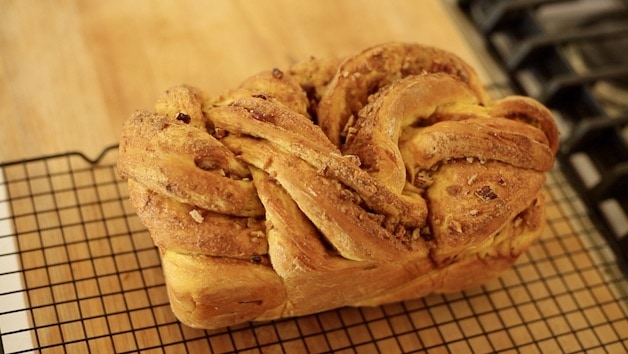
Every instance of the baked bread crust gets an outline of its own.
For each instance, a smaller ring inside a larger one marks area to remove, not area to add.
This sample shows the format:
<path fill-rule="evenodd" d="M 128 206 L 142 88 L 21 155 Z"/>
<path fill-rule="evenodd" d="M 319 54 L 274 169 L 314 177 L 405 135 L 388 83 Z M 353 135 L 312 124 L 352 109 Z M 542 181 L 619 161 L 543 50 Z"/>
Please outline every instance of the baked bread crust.
<path fill-rule="evenodd" d="M 127 178 L 131 202 L 161 252 L 163 268 L 173 311 L 181 321 L 193 327 L 216 328 L 246 322 L 309 314 L 345 306 L 370 306 L 475 287 L 505 272 L 541 233 L 545 223 L 543 188 L 546 173 L 552 166 L 558 145 L 558 133 L 549 110 L 531 98 L 513 96 L 494 101 L 488 97 L 472 67 L 451 53 L 417 44 L 389 43 L 370 48 L 346 59 L 309 59 L 284 71 L 276 69 L 252 76 L 239 86 L 215 98 L 206 98 L 200 90 L 183 84 L 168 90 L 157 100 L 154 112 L 137 111 L 124 123 L 118 165 L 120 176 Z"/>

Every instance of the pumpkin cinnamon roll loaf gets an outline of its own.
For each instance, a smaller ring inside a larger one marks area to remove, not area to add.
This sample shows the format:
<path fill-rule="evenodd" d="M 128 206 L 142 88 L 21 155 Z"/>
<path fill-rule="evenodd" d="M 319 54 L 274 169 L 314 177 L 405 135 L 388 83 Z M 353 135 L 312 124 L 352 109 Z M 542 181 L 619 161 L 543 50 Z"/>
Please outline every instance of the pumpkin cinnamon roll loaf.
<path fill-rule="evenodd" d="M 545 173 L 552 167 L 558 144 L 558 133 L 549 110 L 533 99 L 516 96 L 495 100 L 489 98 L 472 67 L 456 56 L 439 49 L 416 44 L 388 43 L 367 49 L 343 60 L 313 58 L 288 68 L 259 73 L 217 97 L 208 97 L 198 88 L 182 85 L 169 89 L 157 100 L 154 111 L 137 111 L 125 122 L 120 143 L 118 167 L 121 176 L 127 178 L 131 202 L 161 252 L 163 269 L 173 311 L 182 322 L 193 327 L 214 328 L 255 321 L 310 314 L 344 306 L 370 306 L 475 287 L 502 274 L 540 234 L 545 222 L 543 192 Z"/>

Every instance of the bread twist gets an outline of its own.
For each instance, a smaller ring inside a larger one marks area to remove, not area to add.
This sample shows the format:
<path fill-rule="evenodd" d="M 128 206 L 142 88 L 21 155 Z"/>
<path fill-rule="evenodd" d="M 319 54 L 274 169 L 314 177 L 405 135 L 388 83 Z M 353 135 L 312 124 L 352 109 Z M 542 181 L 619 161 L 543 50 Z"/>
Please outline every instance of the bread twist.
<path fill-rule="evenodd" d="M 124 123 L 118 165 L 121 176 L 128 178 L 130 199 L 161 252 L 163 268 L 173 311 L 181 321 L 193 327 L 217 328 L 252 320 L 265 320 L 314 313 L 343 306 L 374 305 L 420 297 L 432 293 L 455 291 L 480 285 L 504 272 L 540 233 L 544 225 L 543 185 L 558 145 L 558 133 L 548 109 L 532 99 L 514 96 L 494 101 L 485 93 L 473 68 L 451 53 L 416 44 L 390 43 L 368 49 L 343 60 L 310 59 L 283 71 L 276 69 L 250 77 L 240 86 L 210 100 L 195 88 L 183 85 L 168 90 L 158 100 L 154 112 L 138 111 Z"/>

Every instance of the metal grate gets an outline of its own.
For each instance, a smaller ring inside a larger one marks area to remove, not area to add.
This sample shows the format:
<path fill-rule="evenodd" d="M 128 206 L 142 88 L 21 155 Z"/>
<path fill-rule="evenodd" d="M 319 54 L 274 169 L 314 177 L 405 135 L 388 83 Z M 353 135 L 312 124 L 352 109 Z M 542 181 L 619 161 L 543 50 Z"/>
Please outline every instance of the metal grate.
<path fill-rule="evenodd" d="M 251 324 L 211 331 L 192 329 L 180 324 L 170 311 L 157 250 L 127 201 L 126 183 L 117 179 L 115 171 L 116 148 L 111 148 L 96 161 L 90 161 L 80 154 L 68 154 L 0 165 L 0 338 L 4 352 L 140 352 L 144 353 L 219 352 L 423 352 L 427 351 L 474 352 L 573 352 L 596 349 L 600 352 L 628 352 L 628 281 L 622 275 L 614 255 L 587 217 L 583 205 L 556 168 L 550 175 L 547 184 L 548 226 L 540 240 L 501 279 L 472 290 L 372 308 L 347 308 L 299 318 Z"/>
<path fill-rule="evenodd" d="M 599 227 L 619 256 L 628 262 L 628 128 L 628 107 L 625 101 L 628 76 L 628 61 L 622 51 L 628 44 L 628 2 L 619 0 L 457 0 L 459 9 L 464 13 L 464 21 L 469 22 L 482 39 L 479 48 L 486 47 L 517 92 L 537 98 L 552 109 L 561 123 L 562 143 L 558 155 L 563 171 L 595 218 L 600 220 Z M 615 58 L 609 48 L 618 48 L 619 56 Z"/>

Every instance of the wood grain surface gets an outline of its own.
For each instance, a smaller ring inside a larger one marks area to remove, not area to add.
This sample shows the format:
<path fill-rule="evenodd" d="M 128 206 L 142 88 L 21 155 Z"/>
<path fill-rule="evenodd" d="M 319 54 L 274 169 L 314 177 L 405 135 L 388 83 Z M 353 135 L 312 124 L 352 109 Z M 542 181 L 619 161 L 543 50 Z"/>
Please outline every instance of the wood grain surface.
<path fill-rule="evenodd" d="M 454 52 L 478 67 L 472 52 L 450 15 L 451 1 L 431 0 L 396 0 L 392 1 L 330 0 L 302 2 L 283 0 L 261 1 L 182 1 L 166 0 L 144 1 L 125 0 L 109 1 L 75 1 L 1 0 L 0 9 L 0 162 L 76 150 L 95 157 L 105 146 L 117 143 L 122 122 L 136 109 L 151 107 L 156 97 L 168 87 L 182 83 L 194 85 L 213 95 L 236 85 L 246 77 L 259 71 L 277 67 L 281 68 L 312 56 L 345 56 L 368 46 L 388 41 L 412 41 L 437 46 Z"/>

